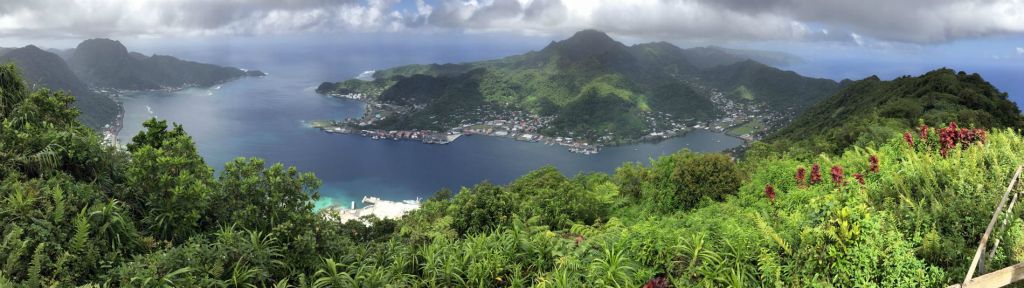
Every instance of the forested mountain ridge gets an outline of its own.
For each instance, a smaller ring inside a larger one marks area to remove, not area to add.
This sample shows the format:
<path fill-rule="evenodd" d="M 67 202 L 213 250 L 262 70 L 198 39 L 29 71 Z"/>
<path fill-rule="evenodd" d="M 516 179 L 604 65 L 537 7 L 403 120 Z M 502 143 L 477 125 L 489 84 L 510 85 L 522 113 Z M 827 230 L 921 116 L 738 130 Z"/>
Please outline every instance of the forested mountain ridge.
<path fill-rule="evenodd" d="M 58 55 L 42 50 L 35 46 L 31 45 L 25 47 L 10 50 L 0 55 L 0 63 L 6 63 L 11 62 L 19 66 L 26 80 L 31 83 L 34 88 L 47 88 L 57 91 L 64 91 L 76 97 L 74 104 L 81 112 L 80 120 L 87 125 L 94 128 L 99 128 L 113 121 L 119 109 L 114 101 L 108 97 L 94 92 L 74 74 L 65 62 Z"/>
<path fill-rule="evenodd" d="M 349 80 L 336 83 L 324 83 L 316 90 L 323 94 L 346 94 L 359 93 L 373 100 L 392 104 L 421 107 L 379 124 L 383 128 L 442 130 L 477 120 L 461 116 L 482 106 L 498 109 L 520 110 L 556 119 L 542 132 L 553 135 L 570 135 L 592 138 L 610 134 L 620 138 L 630 139 L 643 135 L 655 125 L 648 121 L 652 115 L 664 115 L 676 121 L 691 124 L 727 117 L 740 112 L 727 110 L 725 100 L 753 107 L 767 105 L 765 114 L 777 112 L 790 117 L 837 90 L 840 85 L 832 80 L 807 78 L 748 60 L 745 56 L 728 54 L 725 49 L 713 48 L 682 49 L 666 42 L 647 43 L 627 46 L 596 30 L 582 30 L 566 40 L 553 42 L 540 50 L 495 60 L 456 64 L 409 65 L 376 71 L 373 81 Z"/>
<path fill-rule="evenodd" d="M 1007 94 L 998 90 L 979 75 L 942 68 L 915 77 L 904 76 L 888 81 L 884 81 L 875 76 L 852 82 L 840 91 L 809 109 L 784 128 L 766 138 L 765 142 L 774 146 L 769 150 L 788 151 L 801 155 L 812 156 L 821 153 L 838 153 L 853 145 L 865 145 L 871 142 L 883 142 L 895 135 L 923 123 L 935 127 L 954 120 L 962 127 L 1004 127 L 1018 129 L 1024 128 L 1024 117 L 1016 104 L 1010 101 Z"/>
<path fill-rule="evenodd" d="M 77 75 L 92 87 L 97 88 L 132 90 L 166 89 L 181 88 L 187 86 L 209 86 L 246 76 L 262 76 L 262 72 L 256 71 L 248 72 L 237 68 L 220 66 L 181 60 L 174 57 L 161 55 L 146 56 L 135 52 L 130 53 L 125 46 L 118 41 L 106 39 L 92 39 L 81 42 L 68 58 L 68 64 Z"/>
<path fill-rule="evenodd" d="M 967 136 L 940 142 L 937 133 L 907 138 L 895 137 L 808 160 L 787 157 L 750 157 L 738 162 L 723 154 L 699 154 L 683 151 L 643 163 L 627 163 L 610 174 L 598 173 L 566 177 L 551 167 L 542 168 L 502 186 L 484 182 L 458 191 L 440 190 L 417 210 L 397 220 L 364 219 L 338 224 L 327 211 L 313 212 L 319 181 L 311 174 L 256 159 L 235 159 L 215 175 L 199 155 L 184 127 L 152 119 L 125 150 L 104 146 L 95 132 L 78 122 L 69 95 L 42 90 L 30 91 L 13 65 L 0 66 L 0 155 L 0 260 L 0 287 L 102 286 L 121 287 L 241 287 L 637 287 L 650 282 L 659 287 L 773 286 L 778 287 L 941 287 L 961 280 L 974 247 L 1015 167 L 1024 161 L 1024 139 L 1018 131 L 977 127 Z M 1019 215 L 1006 215 L 1007 227 L 992 234 L 1003 243 L 985 263 L 987 271 L 1024 261 L 1024 222 Z M 923 85 L 926 94 L 944 86 Z"/>
<path fill-rule="evenodd" d="M 120 42 L 106 39 L 92 39 L 81 42 L 76 49 L 51 49 L 43 50 L 33 45 L 15 49 L 7 48 L 0 48 L 0 63 L 14 62 L 21 68 L 25 78 L 35 86 L 68 92 L 76 98 L 74 105 L 80 109 L 80 119 L 88 126 L 99 129 L 115 120 L 119 108 L 111 98 L 96 91 L 106 89 L 125 90 L 174 89 L 190 86 L 209 86 L 246 76 L 264 76 L 261 71 L 245 71 L 240 69 L 180 60 L 174 57 L 158 55 L 148 56 L 134 52 L 129 52 Z"/>

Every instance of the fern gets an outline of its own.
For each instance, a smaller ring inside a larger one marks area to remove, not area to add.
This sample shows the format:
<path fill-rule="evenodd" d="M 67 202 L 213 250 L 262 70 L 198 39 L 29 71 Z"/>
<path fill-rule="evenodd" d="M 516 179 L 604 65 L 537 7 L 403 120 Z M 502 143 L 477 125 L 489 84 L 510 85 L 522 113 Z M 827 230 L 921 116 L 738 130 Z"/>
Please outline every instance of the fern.
<path fill-rule="evenodd" d="M 39 243 L 34 251 L 28 272 L 28 278 L 27 287 L 39 287 L 43 284 L 42 281 L 44 265 L 45 252 L 45 243 Z"/>
<path fill-rule="evenodd" d="M 792 255 L 791 247 L 781 236 L 777 234 L 771 226 L 767 224 L 767 223 L 760 214 L 755 213 L 754 216 L 755 221 L 759 229 L 763 236 L 774 242 L 781 248 L 782 248 L 786 255 Z"/>
<path fill-rule="evenodd" d="M 75 217 L 75 232 L 70 242 L 70 246 L 71 250 L 77 253 L 83 253 L 89 240 L 89 236 L 90 224 L 86 216 L 86 211 L 84 207 L 79 214 Z"/>
<path fill-rule="evenodd" d="M 4 265 L 3 270 L 10 273 L 21 269 L 22 265 L 20 259 L 27 250 L 28 242 L 20 239 L 23 232 L 22 228 L 16 226 L 5 236 L 3 246 L 4 250 L 7 251 L 7 257 Z"/>
<path fill-rule="evenodd" d="M 64 191 L 58 186 L 53 189 L 50 193 L 53 201 L 54 205 L 52 213 L 54 223 L 61 223 L 65 215 L 65 204 Z"/>

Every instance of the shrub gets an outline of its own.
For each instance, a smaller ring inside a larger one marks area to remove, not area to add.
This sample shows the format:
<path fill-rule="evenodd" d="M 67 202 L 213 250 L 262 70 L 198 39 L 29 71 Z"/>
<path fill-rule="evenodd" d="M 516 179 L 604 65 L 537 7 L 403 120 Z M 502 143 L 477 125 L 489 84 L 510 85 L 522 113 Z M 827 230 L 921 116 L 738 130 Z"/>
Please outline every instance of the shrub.
<path fill-rule="evenodd" d="M 718 201 L 724 200 L 726 196 L 736 194 L 742 181 L 742 175 L 737 166 L 726 154 L 697 154 L 684 150 L 667 157 L 663 157 L 656 160 L 652 168 L 653 176 L 651 180 L 658 188 L 666 190 L 672 194 L 673 206 L 685 209 L 693 209 L 703 199 Z"/>

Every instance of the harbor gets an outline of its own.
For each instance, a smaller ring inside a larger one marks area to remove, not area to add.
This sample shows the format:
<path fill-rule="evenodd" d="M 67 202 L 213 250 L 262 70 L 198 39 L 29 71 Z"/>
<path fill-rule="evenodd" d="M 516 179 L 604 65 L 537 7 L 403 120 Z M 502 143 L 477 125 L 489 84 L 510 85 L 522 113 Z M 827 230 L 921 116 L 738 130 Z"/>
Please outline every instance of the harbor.
<path fill-rule="evenodd" d="M 381 219 L 397 219 L 414 210 L 420 208 L 420 199 L 399 201 L 393 201 L 383 200 L 377 197 L 368 196 L 364 196 L 361 202 L 366 206 L 356 209 L 356 204 L 353 200 L 349 208 L 335 206 L 324 208 L 322 215 L 327 219 L 343 223 L 354 220 L 359 221 L 364 217 L 374 216 Z"/>

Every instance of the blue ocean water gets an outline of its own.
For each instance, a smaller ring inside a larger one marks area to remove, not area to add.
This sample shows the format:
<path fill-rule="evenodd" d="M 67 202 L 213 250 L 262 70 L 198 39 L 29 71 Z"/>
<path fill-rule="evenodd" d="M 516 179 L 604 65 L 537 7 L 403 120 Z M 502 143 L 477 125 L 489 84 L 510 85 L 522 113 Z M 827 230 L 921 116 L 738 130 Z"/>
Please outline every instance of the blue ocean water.
<path fill-rule="evenodd" d="M 314 88 L 321 82 L 351 78 L 365 70 L 411 63 L 458 62 L 492 58 L 521 53 L 529 49 L 500 42 L 408 47 L 406 42 L 395 41 L 384 43 L 303 45 L 289 48 L 273 43 L 256 45 L 226 44 L 222 43 L 151 47 L 155 51 L 193 60 L 261 70 L 269 73 L 266 77 L 241 79 L 210 88 L 196 88 L 170 92 L 137 92 L 121 97 L 126 113 L 124 126 L 118 138 L 124 143 L 141 130 L 141 123 L 152 116 L 183 124 L 208 164 L 218 169 L 235 157 L 258 157 L 295 166 L 301 171 L 314 172 L 323 182 L 320 192 L 323 198 L 344 205 L 368 195 L 395 200 L 428 197 L 441 188 L 457 189 L 484 181 L 504 184 L 529 171 L 552 164 L 568 176 L 583 172 L 610 172 L 625 161 L 643 161 L 686 148 L 696 151 L 717 151 L 741 145 L 740 139 L 717 133 L 697 131 L 686 136 L 659 142 L 607 148 L 597 155 L 574 154 L 562 147 L 483 136 L 467 136 L 447 145 L 431 145 L 408 141 L 377 140 L 351 135 L 328 134 L 305 126 L 304 121 L 323 119 L 339 119 L 361 115 L 364 106 L 361 102 L 324 97 L 315 93 Z M 524 47 L 538 47 L 544 44 L 518 44 Z"/>
<path fill-rule="evenodd" d="M 363 106 L 360 102 L 323 97 L 312 90 L 323 81 L 336 81 L 351 78 L 364 71 L 403 65 L 475 61 L 519 54 L 545 46 L 547 39 L 477 35 L 451 38 L 394 34 L 382 37 L 322 37 L 314 39 L 295 37 L 204 39 L 181 41 L 133 41 L 126 44 L 131 50 L 177 56 L 184 59 L 265 71 L 266 77 L 241 79 L 208 89 L 189 89 L 172 92 L 142 92 L 122 97 L 126 111 L 125 126 L 119 138 L 124 142 L 139 131 L 142 121 L 154 116 L 183 124 L 196 141 L 200 152 L 211 166 L 218 168 L 235 157 L 258 157 L 295 166 L 300 170 L 314 172 L 322 180 L 321 195 L 340 205 L 369 195 L 395 200 L 425 197 L 444 187 L 454 189 L 485 181 L 505 183 L 529 171 L 551 164 L 567 175 L 591 171 L 610 172 L 624 161 L 643 161 L 685 148 L 697 151 L 716 151 L 740 145 L 740 140 L 719 133 L 699 132 L 662 142 L 608 148 L 596 155 L 576 155 L 560 147 L 480 136 L 464 137 L 449 145 L 430 145 L 406 141 L 374 140 L 357 136 L 328 134 L 304 126 L 304 121 L 343 118 L 361 115 Z M 981 74 L 1018 103 L 1024 100 L 1024 68 L 1009 62 L 1005 65 L 979 64 L 968 61 L 944 64 L 940 58 L 934 61 L 902 61 L 892 58 L 834 57 L 811 60 L 793 67 L 782 67 L 809 76 L 836 79 L 850 78 L 855 80 L 874 75 L 889 79 L 903 75 L 917 75 L 943 66 Z"/>

